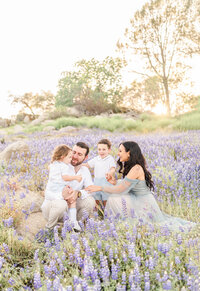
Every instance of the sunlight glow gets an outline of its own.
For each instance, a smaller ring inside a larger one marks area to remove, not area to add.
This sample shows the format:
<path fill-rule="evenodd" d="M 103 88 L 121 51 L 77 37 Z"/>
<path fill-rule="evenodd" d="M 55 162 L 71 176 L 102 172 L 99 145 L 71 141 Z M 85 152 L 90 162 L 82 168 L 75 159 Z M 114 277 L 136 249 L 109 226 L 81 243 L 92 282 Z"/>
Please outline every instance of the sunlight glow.
<path fill-rule="evenodd" d="M 151 111 L 157 115 L 166 115 L 167 114 L 167 110 L 165 106 L 163 105 L 165 104 L 159 103 L 153 108 L 152 109 Z"/>

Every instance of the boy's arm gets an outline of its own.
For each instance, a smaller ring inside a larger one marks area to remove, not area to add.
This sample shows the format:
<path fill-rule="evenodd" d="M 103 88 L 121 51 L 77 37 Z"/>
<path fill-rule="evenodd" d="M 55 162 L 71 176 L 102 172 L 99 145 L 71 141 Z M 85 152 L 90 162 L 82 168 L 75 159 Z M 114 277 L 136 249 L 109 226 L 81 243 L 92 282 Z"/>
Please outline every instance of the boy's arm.
<path fill-rule="evenodd" d="M 83 163 L 82 166 L 87 166 L 85 167 L 90 168 L 90 165 L 87 163 Z"/>
<path fill-rule="evenodd" d="M 115 167 L 111 167 L 108 173 L 109 174 L 113 176 L 115 172 L 116 167 L 115 169 Z"/>
<path fill-rule="evenodd" d="M 116 180 L 114 175 L 116 167 L 115 169 L 115 167 L 111 167 L 108 173 L 106 173 L 106 178 L 109 183 L 110 181 L 110 183 L 115 185 L 116 184 Z"/>

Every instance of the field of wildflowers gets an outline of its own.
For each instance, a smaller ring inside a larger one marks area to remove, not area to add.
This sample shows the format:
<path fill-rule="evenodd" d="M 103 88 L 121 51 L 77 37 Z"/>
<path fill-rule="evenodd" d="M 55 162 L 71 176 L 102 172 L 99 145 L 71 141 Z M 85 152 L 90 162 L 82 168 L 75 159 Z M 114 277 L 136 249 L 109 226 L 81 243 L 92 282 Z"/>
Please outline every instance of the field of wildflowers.
<path fill-rule="evenodd" d="M 79 131 L 77 135 L 55 136 L 47 136 L 45 132 L 23 135 L 30 148 L 30 154 L 13 159 L 8 164 L 2 163 L 0 167 L 1 188 L 0 207 L 0 290 L 78 290 L 168 290 L 200 290 L 200 234 L 199 230 L 200 212 L 200 130 L 180 133 L 135 135 L 128 133 L 113 133 L 94 130 L 92 131 Z M 142 221 L 122 221 L 117 217 L 99 217 L 97 213 L 85 223 L 80 223 L 84 232 L 78 233 L 71 232 L 67 218 L 62 228 L 55 228 L 51 236 L 45 236 L 41 230 L 34 240 L 30 241 L 18 235 L 16 228 L 20 217 L 29 215 L 28 211 L 20 213 L 16 209 L 15 188 L 11 187 L 9 181 L 17 176 L 17 183 L 22 185 L 26 192 L 21 194 L 21 200 L 31 191 L 44 191 L 48 176 L 48 167 L 52 150 L 59 144 L 64 143 L 72 147 L 78 141 L 85 141 L 90 147 L 89 159 L 96 155 L 96 144 L 102 137 L 111 139 L 112 145 L 112 154 L 117 160 L 117 149 L 120 142 L 127 140 L 134 140 L 140 145 L 155 183 L 155 196 L 162 210 L 169 214 L 197 222 L 197 227 L 187 234 L 182 230 L 178 232 L 172 232 L 166 227 L 157 227 L 153 225 L 144 225 Z M 6 147 L 8 144 L 0 144 L 0 151 Z"/>

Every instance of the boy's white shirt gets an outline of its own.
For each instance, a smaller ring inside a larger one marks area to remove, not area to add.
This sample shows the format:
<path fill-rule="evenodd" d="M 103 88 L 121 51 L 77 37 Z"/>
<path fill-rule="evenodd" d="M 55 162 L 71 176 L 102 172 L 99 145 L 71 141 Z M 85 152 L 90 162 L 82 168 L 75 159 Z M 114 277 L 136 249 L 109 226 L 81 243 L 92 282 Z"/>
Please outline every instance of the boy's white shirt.
<path fill-rule="evenodd" d="M 105 178 L 106 172 L 107 174 L 112 167 L 116 168 L 116 163 L 114 159 L 111 155 L 108 155 L 104 158 L 102 159 L 99 155 L 88 161 L 88 165 L 92 168 L 94 168 L 94 177 L 97 178 Z"/>

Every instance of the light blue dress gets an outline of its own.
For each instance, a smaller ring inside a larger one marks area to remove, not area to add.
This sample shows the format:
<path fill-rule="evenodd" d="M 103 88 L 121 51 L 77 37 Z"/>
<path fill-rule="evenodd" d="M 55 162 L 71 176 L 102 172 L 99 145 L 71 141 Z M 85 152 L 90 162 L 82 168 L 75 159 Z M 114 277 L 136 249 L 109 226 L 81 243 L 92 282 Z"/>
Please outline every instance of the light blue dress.
<path fill-rule="evenodd" d="M 161 211 L 152 193 L 147 185 L 145 180 L 129 179 L 125 177 L 121 184 L 126 183 L 126 187 L 121 187 L 121 191 L 118 190 L 118 194 L 114 194 L 114 189 L 117 189 L 117 186 L 103 188 L 110 193 L 106 206 L 106 210 L 108 214 L 111 213 L 115 215 L 119 214 L 123 218 L 133 218 L 142 220 L 145 223 L 155 223 L 161 226 L 166 226 L 172 230 L 185 229 L 189 229 L 196 225 L 196 223 L 192 222 L 176 217 L 171 216 Z M 118 184 L 120 187 L 120 183 Z"/>

